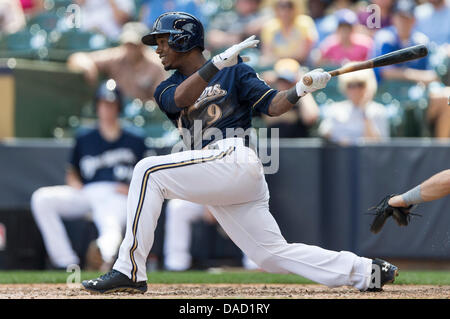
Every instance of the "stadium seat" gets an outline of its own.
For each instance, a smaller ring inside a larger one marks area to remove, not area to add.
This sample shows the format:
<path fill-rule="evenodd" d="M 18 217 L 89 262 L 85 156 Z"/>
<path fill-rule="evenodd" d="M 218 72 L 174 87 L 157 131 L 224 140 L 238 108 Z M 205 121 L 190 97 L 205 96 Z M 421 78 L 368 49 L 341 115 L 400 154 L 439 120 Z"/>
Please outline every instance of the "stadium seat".
<path fill-rule="evenodd" d="M 36 48 L 31 45 L 34 37 L 31 33 L 29 29 L 26 29 L 15 33 L 4 36 L 0 39 L 0 57 L 5 58 L 11 57 L 20 58 L 36 58 Z"/>
<path fill-rule="evenodd" d="M 74 1 L 72 0 L 53 0 L 55 4 L 54 7 L 56 8 L 65 7 L 69 6 L 69 5 L 74 3 Z"/>
<path fill-rule="evenodd" d="M 82 31 L 78 29 L 70 29 L 67 31 L 63 32 L 51 37 L 49 49 L 49 60 L 65 61 L 71 53 L 82 51 L 90 51 L 99 50 L 107 48 L 110 44 L 107 39 L 103 35 L 95 33 Z"/>
<path fill-rule="evenodd" d="M 49 11 L 45 11 L 31 18 L 30 19 L 27 23 L 28 26 L 31 26 L 35 24 L 39 25 L 40 28 L 48 32 L 49 32 L 56 29 L 58 24 L 58 22 L 60 19 L 55 12 Z"/>
<path fill-rule="evenodd" d="M 90 32 L 82 31 L 74 28 L 64 32 L 60 33 L 60 36 L 51 44 L 51 48 L 67 50 L 79 51 L 86 50 L 86 51 L 102 49 L 108 47 L 108 42 L 106 38 L 102 35 Z"/>
<path fill-rule="evenodd" d="M 5 47 L 7 50 L 14 51 L 18 51 L 29 50 L 33 47 L 31 47 L 32 34 L 28 31 L 30 30 L 26 30 L 8 35 L 4 38 L 5 40 Z"/>

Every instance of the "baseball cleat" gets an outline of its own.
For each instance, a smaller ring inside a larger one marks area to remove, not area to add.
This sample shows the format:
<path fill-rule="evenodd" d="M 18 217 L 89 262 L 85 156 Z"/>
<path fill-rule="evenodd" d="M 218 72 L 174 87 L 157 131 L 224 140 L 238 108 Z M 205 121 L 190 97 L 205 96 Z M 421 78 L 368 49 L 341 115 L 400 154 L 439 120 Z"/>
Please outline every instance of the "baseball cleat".
<path fill-rule="evenodd" d="M 139 293 L 145 293 L 147 290 L 147 285 L 146 281 L 134 282 L 125 275 L 118 271 L 113 269 L 109 272 L 101 276 L 96 279 L 90 280 L 85 280 L 81 283 L 85 289 L 91 292 L 104 294 L 116 292 Z"/>
<path fill-rule="evenodd" d="M 396 276 L 398 276 L 398 267 L 386 261 L 377 258 L 372 261 L 372 268 L 371 281 L 369 287 L 366 291 L 373 292 L 378 292 L 382 291 L 385 284 L 392 283 L 394 282 Z"/>

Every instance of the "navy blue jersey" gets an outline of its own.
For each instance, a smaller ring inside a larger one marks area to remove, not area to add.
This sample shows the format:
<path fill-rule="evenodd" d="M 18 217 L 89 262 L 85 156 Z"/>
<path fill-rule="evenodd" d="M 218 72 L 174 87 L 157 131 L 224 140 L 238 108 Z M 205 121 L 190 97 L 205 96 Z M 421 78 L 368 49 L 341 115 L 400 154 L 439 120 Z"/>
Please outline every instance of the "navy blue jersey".
<path fill-rule="evenodd" d="M 74 148 L 70 159 L 70 163 L 79 173 L 84 184 L 101 181 L 113 181 L 129 183 L 131 179 L 133 169 L 137 162 L 143 158 L 147 149 L 143 138 L 122 129 L 122 135 L 115 141 L 111 142 L 104 139 L 97 128 L 88 130 L 88 131 L 77 136 Z"/>
<path fill-rule="evenodd" d="M 231 137 L 226 133 L 226 129 L 241 129 L 246 130 L 251 127 L 251 115 L 253 109 L 266 114 L 268 113 L 268 108 L 277 91 L 268 86 L 264 81 L 260 79 L 252 68 L 241 62 L 234 66 L 225 68 L 215 75 L 193 106 L 182 108 L 177 107 L 174 100 L 174 94 L 178 85 L 188 77 L 176 71 L 173 75 L 158 86 L 155 92 L 155 99 L 161 109 L 182 133 L 185 143 L 187 142 L 192 149 L 203 147 L 221 136 L 214 136 L 208 137 L 212 131 L 207 129 L 214 128 L 219 129 L 222 138 Z M 201 122 L 201 131 L 197 128 Z M 186 131 L 189 135 L 189 139 L 186 138 Z M 194 126 L 194 120 L 198 122 Z"/>

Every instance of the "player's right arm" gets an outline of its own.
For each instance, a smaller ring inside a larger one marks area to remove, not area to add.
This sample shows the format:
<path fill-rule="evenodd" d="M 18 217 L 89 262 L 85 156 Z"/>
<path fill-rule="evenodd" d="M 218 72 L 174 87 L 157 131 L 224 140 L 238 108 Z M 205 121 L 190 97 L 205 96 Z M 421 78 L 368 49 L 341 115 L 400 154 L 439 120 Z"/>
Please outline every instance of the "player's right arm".
<path fill-rule="evenodd" d="M 450 169 L 447 169 L 436 174 L 426 180 L 418 186 L 403 194 L 392 197 L 388 202 L 390 206 L 397 207 L 407 207 L 412 204 L 417 204 L 419 203 L 432 201 L 441 198 L 445 196 L 450 195 Z"/>
<path fill-rule="evenodd" d="M 77 136 L 75 140 L 75 144 L 69 159 L 66 170 L 65 180 L 67 185 L 73 187 L 80 190 L 83 186 L 83 182 L 80 173 L 80 165 L 81 155 L 80 136 Z"/>
<path fill-rule="evenodd" d="M 66 177 L 65 177 L 67 185 L 77 189 L 81 189 L 83 187 L 83 183 L 81 179 L 79 174 L 76 169 L 75 169 L 71 166 L 69 166 L 66 171 Z"/>

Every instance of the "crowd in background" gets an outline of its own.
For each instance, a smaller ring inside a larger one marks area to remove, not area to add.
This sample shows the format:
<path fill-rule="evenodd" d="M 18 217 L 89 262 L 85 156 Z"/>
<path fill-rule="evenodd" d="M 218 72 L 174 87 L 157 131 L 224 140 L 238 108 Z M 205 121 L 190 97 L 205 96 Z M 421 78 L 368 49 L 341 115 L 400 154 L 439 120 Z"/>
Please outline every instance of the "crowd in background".
<path fill-rule="evenodd" d="M 206 56 L 210 57 L 254 34 L 261 40 L 259 47 L 244 53 L 252 58 L 249 63 L 273 87 L 281 89 L 294 85 L 306 70 L 321 67 L 329 70 L 353 61 L 361 61 L 415 44 L 426 44 L 431 51 L 428 57 L 398 65 L 357 73 L 331 81 L 329 87 L 307 99 L 301 99 L 300 103 L 279 120 L 261 116 L 259 126 L 279 127 L 281 137 L 298 137 L 321 136 L 332 142 L 343 144 L 351 143 L 361 136 L 383 140 L 393 135 L 395 120 L 403 120 L 402 100 L 419 100 L 418 95 L 427 103 L 416 106 L 423 112 L 421 119 L 429 129 L 431 137 L 450 137 L 450 117 L 448 71 L 448 62 L 450 54 L 450 0 L 378 0 L 366 1 L 344 0 L 103 0 L 0 0 L 0 31 L 4 36 L 26 29 L 35 17 L 46 14 L 61 2 L 66 9 L 71 4 L 77 4 L 74 10 L 58 11 L 61 19 L 55 23 L 55 28 L 64 31 L 68 20 L 80 30 L 102 34 L 113 48 L 89 53 L 72 54 L 67 60 L 70 69 L 84 72 L 88 83 L 95 84 L 99 73 L 107 73 L 108 77 L 114 78 L 131 101 L 141 100 L 141 105 L 150 105 L 155 86 L 165 75 L 152 49 L 141 46 L 138 35 L 146 34 L 159 14 L 169 11 L 181 11 L 193 14 L 201 20 L 205 27 Z M 389 80 L 411 87 L 406 97 L 399 94 Z M 81 20 L 73 16 L 73 12 L 80 13 Z"/>

